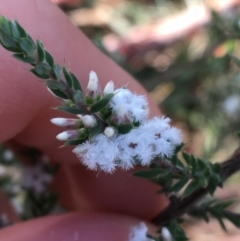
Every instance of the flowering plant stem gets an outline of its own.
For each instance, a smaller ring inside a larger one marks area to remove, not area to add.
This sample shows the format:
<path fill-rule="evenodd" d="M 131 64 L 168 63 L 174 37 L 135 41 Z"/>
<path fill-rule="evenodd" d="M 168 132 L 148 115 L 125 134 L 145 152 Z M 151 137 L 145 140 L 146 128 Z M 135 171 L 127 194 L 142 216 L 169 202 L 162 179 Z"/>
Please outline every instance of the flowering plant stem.
<path fill-rule="evenodd" d="M 42 79 L 51 93 L 62 101 L 63 105 L 55 109 L 75 115 L 76 119 L 55 118 L 50 121 L 54 124 L 68 129 L 56 136 L 59 140 L 66 141 L 64 145 L 77 145 L 73 151 L 90 170 L 101 170 L 111 173 L 117 168 L 129 169 L 139 165 L 148 167 L 148 169 L 135 172 L 134 175 L 140 178 L 145 178 L 159 185 L 162 192 L 169 196 L 170 203 L 166 209 L 151 220 L 161 228 L 159 237 L 148 236 L 151 240 L 162 241 L 172 240 L 184 241 L 188 239 L 179 225 L 181 216 L 186 213 L 200 217 L 208 222 L 208 212 L 219 221 L 224 229 L 222 218 L 228 219 L 238 227 L 240 227 L 239 215 L 225 209 L 233 202 L 217 203 L 212 201 L 198 205 L 197 201 L 208 193 L 213 195 L 217 187 L 221 187 L 226 179 L 240 169 L 240 153 L 239 149 L 227 160 L 221 164 L 208 162 L 187 153 L 182 152 L 182 159 L 178 154 L 183 146 L 180 132 L 177 128 L 169 126 L 170 119 L 156 117 L 148 121 L 148 106 L 145 97 L 136 95 L 126 88 L 114 90 L 114 85 L 111 80 L 102 92 L 95 72 L 90 72 L 89 81 L 85 96 L 77 78 L 73 73 L 55 63 L 54 59 L 39 40 L 35 43 L 17 21 L 12 21 L 4 17 L 0 17 L 0 42 L 4 48 L 14 53 L 14 57 L 29 64 L 33 67 L 30 71 L 37 77 Z M 205 211 L 199 214 L 199 210 Z"/>

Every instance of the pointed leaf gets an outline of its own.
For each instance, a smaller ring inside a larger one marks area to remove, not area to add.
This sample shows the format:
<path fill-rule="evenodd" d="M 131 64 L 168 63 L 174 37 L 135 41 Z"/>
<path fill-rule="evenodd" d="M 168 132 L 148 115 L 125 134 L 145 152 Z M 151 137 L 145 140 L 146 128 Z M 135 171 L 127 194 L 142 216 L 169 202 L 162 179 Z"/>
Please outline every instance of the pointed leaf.
<path fill-rule="evenodd" d="M 82 114 L 82 111 L 79 109 L 75 107 L 64 106 L 60 106 L 55 108 L 54 109 L 70 113 L 71 114 L 76 114 L 74 115 L 81 114 Z"/>
<path fill-rule="evenodd" d="M 78 103 L 82 103 L 83 101 L 83 95 L 81 91 L 79 90 L 78 90 L 74 92 L 74 100 L 76 104 Z"/>
<path fill-rule="evenodd" d="M 37 50 L 39 62 L 43 62 L 45 59 L 45 52 L 42 42 L 39 40 L 37 40 Z"/>
<path fill-rule="evenodd" d="M 103 126 L 101 122 L 98 122 L 97 125 L 96 124 L 93 128 L 89 129 L 89 139 L 91 139 L 97 135 L 102 131 Z"/>
<path fill-rule="evenodd" d="M 194 192 L 198 187 L 199 189 L 199 185 L 197 181 L 194 180 L 192 181 L 191 182 L 186 188 L 184 192 L 184 196 L 188 196 Z"/>
<path fill-rule="evenodd" d="M 117 126 L 117 129 L 119 133 L 124 134 L 128 133 L 135 127 L 131 124 L 124 124 Z"/>
<path fill-rule="evenodd" d="M 133 173 L 134 176 L 142 178 L 146 178 L 151 179 L 149 178 L 154 178 L 159 174 L 161 173 L 161 169 L 149 169 L 145 170 L 140 170 Z"/>
<path fill-rule="evenodd" d="M 48 64 L 52 67 L 54 67 L 54 60 L 52 56 L 49 52 L 45 50 L 45 59 Z"/>
<path fill-rule="evenodd" d="M 172 192 L 177 192 L 181 190 L 187 183 L 189 181 L 189 177 L 185 176 L 184 176 L 178 181 L 177 182 L 177 183 L 172 186 L 170 190 L 171 192 L 174 191 Z"/>
<path fill-rule="evenodd" d="M 74 90 L 81 90 L 83 93 L 81 85 L 78 79 L 74 74 L 70 72 L 70 75 L 72 79 L 73 85 L 72 86 Z"/>
<path fill-rule="evenodd" d="M 54 96 L 55 94 L 56 96 L 61 98 L 62 99 L 68 99 L 68 97 L 65 93 L 58 89 L 53 89 L 49 88 L 52 93 L 53 91 Z"/>
<path fill-rule="evenodd" d="M 62 78 L 62 70 L 61 66 L 60 66 L 56 64 L 54 64 L 53 69 L 52 69 L 55 77 L 58 81 L 59 80 Z"/>
<path fill-rule="evenodd" d="M 18 22 L 19 21 L 15 21 L 15 23 L 19 32 L 20 36 L 23 38 L 27 37 L 28 36 L 26 32 L 23 28 Z"/>
<path fill-rule="evenodd" d="M 80 139 L 72 140 L 65 142 L 65 144 L 63 145 L 67 146 L 74 145 L 78 145 L 83 143 L 88 139 L 86 138 L 84 139 Z"/>
<path fill-rule="evenodd" d="M 56 90 L 58 89 L 63 91 L 64 93 L 65 86 L 61 83 L 57 81 L 52 80 L 48 80 L 47 79 L 46 84 L 52 91 L 53 89 Z"/>
<path fill-rule="evenodd" d="M 70 75 L 70 74 L 66 68 L 67 67 L 63 67 L 63 71 L 65 79 L 69 87 L 71 88 L 73 84 L 73 81 Z"/>
<path fill-rule="evenodd" d="M 31 64 L 35 64 L 35 59 L 30 57 L 27 57 L 20 53 L 15 53 L 17 54 L 13 54 L 13 57 L 20 61 Z"/>
<path fill-rule="evenodd" d="M 23 52 L 27 55 L 32 55 L 32 53 L 33 53 L 35 49 L 35 45 L 27 38 L 21 38 L 19 44 Z"/>
<path fill-rule="evenodd" d="M 101 110 L 105 107 L 107 106 L 107 105 L 110 101 L 114 95 L 114 93 L 110 93 L 112 94 L 109 94 L 105 96 L 101 99 L 95 103 L 91 106 L 91 112 L 95 113 L 96 112 L 100 111 Z"/>

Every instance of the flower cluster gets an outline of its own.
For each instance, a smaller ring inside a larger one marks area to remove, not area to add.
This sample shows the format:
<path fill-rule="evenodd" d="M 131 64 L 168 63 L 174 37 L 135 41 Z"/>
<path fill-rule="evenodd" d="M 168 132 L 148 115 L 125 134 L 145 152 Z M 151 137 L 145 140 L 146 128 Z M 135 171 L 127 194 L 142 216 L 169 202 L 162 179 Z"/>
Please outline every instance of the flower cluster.
<path fill-rule="evenodd" d="M 155 157 L 165 158 L 169 157 L 173 154 L 175 147 L 181 143 L 181 133 L 177 128 L 171 127 L 169 118 L 162 117 L 158 117 L 148 120 L 148 104 L 145 96 L 140 96 L 133 93 L 125 87 L 118 89 L 114 89 L 114 84 L 111 80 L 106 86 L 102 93 L 99 83 L 98 78 L 95 72 L 91 71 L 87 88 L 84 98 L 84 102 L 89 112 L 84 115 L 78 114 L 76 119 L 55 118 L 51 120 L 53 124 L 66 128 L 67 130 L 57 135 L 58 139 L 71 144 L 78 144 L 73 151 L 88 168 L 92 170 L 101 170 L 112 173 L 116 167 L 120 167 L 126 170 L 132 168 L 136 165 L 149 166 Z"/>

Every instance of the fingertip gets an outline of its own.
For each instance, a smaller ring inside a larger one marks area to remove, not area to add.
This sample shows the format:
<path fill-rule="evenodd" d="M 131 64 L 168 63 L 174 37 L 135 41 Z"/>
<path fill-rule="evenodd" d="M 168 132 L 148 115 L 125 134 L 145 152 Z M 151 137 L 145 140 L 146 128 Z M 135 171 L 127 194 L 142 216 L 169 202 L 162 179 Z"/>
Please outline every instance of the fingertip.
<path fill-rule="evenodd" d="M 15 241 L 16 239 L 19 241 L 51 241 L 55 240 L 68 241 L 110 241 L 114 240 L 123 241 L 128 241 L 131 228 L 141 222 L 141 220 L 131 217 L 122 215 L 101 213 L 70 213 L 61 215 L 41 218 L 21 223 L 4 229 L 0 231 L 1 238 L 5 241 Z M 154 227 L 150 225 L 152 229 Z"/>

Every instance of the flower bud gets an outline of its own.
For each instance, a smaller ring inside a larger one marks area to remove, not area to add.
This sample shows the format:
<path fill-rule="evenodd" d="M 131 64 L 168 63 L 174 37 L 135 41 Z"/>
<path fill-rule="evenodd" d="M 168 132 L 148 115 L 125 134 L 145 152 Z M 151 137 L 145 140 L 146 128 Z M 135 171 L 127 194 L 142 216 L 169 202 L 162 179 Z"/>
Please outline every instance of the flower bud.
<path fill-rule="evenodd" d="M 104 135 L 109 138 L 113 137 L 115 133 L 115 129 L 112 127 L 106 127 L 104 131 Z"/>
<path fill-rule="evenodd" d="M 64 141 L 76 139 L 78 137 L 79 133 L 77 130 L 73 130 L 69 131 L 65 131 L 57 135 L 56 138 L 59 140 Z"/>
<path fill-rule="evenodd" d="M 94 127 L 97 123 L 96 119 L 92 116 L 90 115 L 86 115 L 82 117 L 82 121 L 84 125 L 86 128 L 90 128 Z"/>
<path fill-rule="evenodd" d="M 94 71 L 91 71 L 89 75 L 89 80 L 86 93 L 86 96 L 92 97 L 94 98 L 98 96 L 101 92 L 101 91 L 98 78 L 97 75 Z"/>
<path fill-rule="evenodd" d="M 114 85 L 113 81 L 109 81 L 105 87 L 103 93 L 105 95 L 110 94 L 114 92 Z"/>
<path fill-rule="evenodd" d="M 161 231 L 162 237 L 164 241 L 172 241 L 172 236 L 169 230 L 165 227 L 163 227 Z"/>
<path fill-rule="evenodd" d="M 73 119 L 61 118 L 55 118 L 51 119 L 51 122 L 56 125 L 61 127 L 70 128 L 76 128 L 81 126 L 81 120 L 77 119 Z"/>

